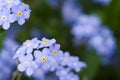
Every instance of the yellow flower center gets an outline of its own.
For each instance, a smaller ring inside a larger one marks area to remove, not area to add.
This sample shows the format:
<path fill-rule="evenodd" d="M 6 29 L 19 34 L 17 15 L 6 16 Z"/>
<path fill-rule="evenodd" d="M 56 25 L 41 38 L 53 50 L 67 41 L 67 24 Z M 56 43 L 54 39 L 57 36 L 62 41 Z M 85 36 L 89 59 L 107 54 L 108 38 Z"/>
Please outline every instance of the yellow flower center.
<path fill-rule="evenodd" d="M 6 16 L 2 16 L 2 20 L 5 21 L 6 20 Z"/>
<path fill-rule="evenodd" d="M 42 44 L 47 44 L 48 42 L 46 39 L 42 41 Z"/>
<path fill-rule="evenodd" d="M 31 46 L 32 45 L 30 41 L 28 41 L 27 44 L 27 46 Z"/>
<path fill-rule="evenodd" d="M 57 64 L 56 60 L 53 64 L 53 66 L 56 66 Z"/>
<path fill-rule="evenodd" d="M 77 63 L 75 62 L 72 64 L 75 66 L 77 66 Z"/>
<path fill-rule="evenodd" d="M 46 62 L 47 58 L 46 60 L 46 57 L 42 57 L 41 61 L 42 59 L 42 62 Z"/>
<path fill-rule="evenodd" d="M 19 10 L 17 14 L 20 18 L 22 16 L 22 12 L 20 11 Z"/>
<path fill-rule="evenodd" d="M 27 67 L 31 64 L 30 63 L 26 61 L 25 64 L 26 68 Z"/>
<path fill-rule="evenodd" d="M 62 75 L 66 75 L 67 74 L 66 71 L 63 70 L 62 73 Z"/>
<path fill-rule="evenodd" d="M 57 54 L 57 50 L 53 50 L 52 52 L 55 56 Z"/>
<path fill-rule="evenodd" d="M 14 0 L 7 0 L 8 3 L 10 3 Z"/>
<path fill-rule="evenodd" d="M 64 58 L 64 61 L 67 62 L 70 60 L 68 58 Z"/>

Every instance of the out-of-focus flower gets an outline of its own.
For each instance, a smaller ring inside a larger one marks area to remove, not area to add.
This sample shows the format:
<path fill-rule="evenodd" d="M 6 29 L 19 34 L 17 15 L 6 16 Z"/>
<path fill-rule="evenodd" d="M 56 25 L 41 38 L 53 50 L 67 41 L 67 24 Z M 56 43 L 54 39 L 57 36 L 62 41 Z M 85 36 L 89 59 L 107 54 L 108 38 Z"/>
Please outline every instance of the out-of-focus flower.
<path fill-rule="evenodd" d="M 105 56 L 111 54 L 113 54 L 114 49 L 115 51 L 115 47 L 116 45 L 115 40 L 110 30 L 106 27 L 101 27 L 102 25 L 101 26 L 101 21 L 97 16 L 93 15 L 88 15 L 90 16 L 84 15 L 80 15 L 82 16 L 78 17 L 78 20 L 74 25 L 71 32 L 73 35 L 75 39 L 75 42 L 79 44 L 81 42 L 79 41 L 85 40 L 86 44 L 90 44 L 88 45 L 90 46 L 94 49 L 95 49 L 98 54 L 101 55 Z"/>
<path fill-rule="evenodd" d="M 100 33 L 98 33 L 94 36 L 91 38 L 90 38 L 89 42 L 90 46 L 91 46 L 96 50 L 98 54 L 102 55 L 107 56 L 111 54 L 112 55 L 113 54 L 116 47 L 115 39 L 113 37 L 111 32 L 107 27 L 103 27 L 99 32 Z"/>
<path fill-rule="evenodd" d="M 113 0 L 94 0 L 95 3 L 99 3 L 105 6 L 109 5 L 112 1 Z"/>
<path fill-rule="evenodd" d="M 74 2 L 75 1 L 70 0 L 66 0 L 63 5 L 62 8 L 62 14 L 64 22 L 68 24 L 69 23 L 74 23 L 76 20 L 78 16 L 79 18 L 80 10 L 76 5 Z"/>
<path fill-rule="evenodd" d="M 101 20 L 95 15 L 88 15 L 90 16 L 84 15 L 80 15 L 77 20 L 73 27 L 71 32 L 74 36 L 76 40 L 80 40 L 84 38 L 88 38 L 92 36 L 98 32 L 99 31 L 99 27 L 101 24 Z"/>
<path fill-rule="evenodd" d="M 13 55 L 15 54 L 14 50 L 18 47 L 18 43 L 17 43 L 13 40 L 9 38 L 5 38 L 3 44 L 3 46 L 0 53 L 0 80 L 9 80 L 11 78 L 13 71 L 15 67 L 15 63 L 17 63 L 13 60 L 12 59 Z"/>

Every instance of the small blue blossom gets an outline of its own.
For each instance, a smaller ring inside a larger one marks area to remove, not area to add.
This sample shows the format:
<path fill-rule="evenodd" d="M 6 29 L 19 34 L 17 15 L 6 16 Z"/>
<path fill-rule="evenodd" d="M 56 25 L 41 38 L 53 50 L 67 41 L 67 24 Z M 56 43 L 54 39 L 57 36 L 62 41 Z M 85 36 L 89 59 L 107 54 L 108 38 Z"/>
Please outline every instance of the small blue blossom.
<path fill-rule="evenodd" d="M 113 53 L 115 49 L 115 44 L 116 46 L 115 40 L 112 35 L 111 31 L 106 27 L 103 28 L 99 31 L 101 32 L 92 37 L 89 41 L 90 46 L 92 46 L 96 51 L 99 55 L 103 55 L 106 56 L 110 54 L 114 54 Z"/>
<path fill-rule="evenodd" d="M 70 67 L 76 71 L 76 72 L 80 72 L 82 69 L 87 67 L 87 65 L 83 62 L 78 60 L 80 59 L 77 57 L 71 57 L 71 63 Z"/>
<path fill-rule="evenodd" d="M 67 77 L 66 77 L 70 71 L 70 69 L 68 68 L 62 68 L 56 71 L 56 75 L 60 77 L 58 78 L 61 80 L 67 80 Z"/>
<path fill-rule="evenodd" d="M 0 25 L 2 25 L 3 29 L 7 30 L 10 26 L 10 23 L 12 23 L 16 21 L 18 21 L 18 22 L 21 26 L 22 24 L 26 22 L 24 21 L 30 17 L 30 14 L 31 10 L 30 10 L 28 5 L 23 3 L 19 0 L 0 0 Z"/>
<path fill-rule="evenodd" d="M 13 13 L 16 17 L 15 18 L 18 22 L 19 25 L 22 25 L 26 22 L 24 21 L 30 17 L 30 14 L 31 10 L 30 10 L 28 5 L 22 3 L 22 4 L 15 6 L 12 8 Z"/>
<path fill-rule="evenodd" d="M 72 73 L 69 73 L 69 75 L 67 75 L 67 79 L 65 80 L 80 80 L 78 76 Z"/>
<path fill-rule="evenodd" d="M 4 8 L 0 13 L 0 25 L 2 25 L 5 30 L 9 28 L 10 27 L 10 23 L 14 22 L 16 20 L 13 20 L 9 19 L 13 16 L 10 14 L 10 9 Z"/>
<path fill-rule="evenodd" d="M 44 38 L 43 37 L 41 42 L 39 43 L 41 43 L 39 47 L 39 48 L 48 47 L 55 43 L 57 41 L 54 39 L 49 39 L 51 40 Z"/>
<path fill-rule="evenodd" d="M 20 56 L 20 55 L 24 55 L 26 52 L 28 54 L 32 52 L 33 50 L 34 49 L 38 47 L 40 42 L 37 38 L 33 38 L 32 40 L 26 40 L 21 47 L 17 49 L 16 53 L 13 58 L 15 59 L 16 58 Z"/>
<path fill-rule="evenodd" d="M 69 52 L 65 52 L 61 58 L 60 56 L 60 64 L 64 66 L 70 66 L 71 65 L 70 61 L 71 63 L 71 57 Z"/>
<path fill-rule="evenodd" d="M 51 55 L 50 57 L 50 53 L 49 49 L 45 48 L 41 51 L 43 52 L 38 51 L 38 50 L 34 52 L 34 55 L 36 59 L 36 62 L 39 63 L 44 70 L 48 70 L 50 67 L 50 66 L 54 61 L 54 59 Z"/>
<path fill-rule="evenodd" d="M 9 80 L 11 77 L 13 73 L 14 67 L 15 69 L 15 63 L 17 63 L 13 60 L 12 59 L 13 55 L 15 54 L 14 50 L 18 45 L 14 40 L 7 38 L 5 38 L 3 43 L 4 43 L 2 48 L 0 52 L 0 80 Z M 10 45 L 8 44 L 6 43 L 10 43 Z M 2 76 L 7 75 L 4 77 Z"/>
<path fill-rule="evenodd" d="M 34 71 L 33 77 L 37 80 L 44 80 L 45 79 L 45 75 L 46 71 L 39 67 L 39 68 Z"/>
<path fill-rule="evenodd" d="M 66 23 L 74 23 L 79 16 L 80 12 L 80 10 L 76 5 L 73 0 L 66 0 L 63 5 L 62 8 L 62 13 L 63 19 L 65 22 Z"/>
<path fill-rule="evenodd" d="M 84 38 L 88 38 L 92 36 L 98 32 L 100 27 L 98 26 L 101 26 L 101 22 L 100 17 L 99 19 L 96 15 L 92 15 L 86 16 L 88 15 L 83 15 L 81 14 L 78 18 L 71 31 L 71 32 L 74 36 L 76 41 L 77 39 L 80 43 L 79 39 L 80 40 Z"/>
<path fill-rule="evenodd" d="M 53 55 L 55 58 L 59 57 L 63 55 L 63 53 L 60 49 L 60 45 L 58 44 L 54 44 L 49 47 L 52 57 Z"/>
<path fill-rule="evenodd" d="M 18 70 L 22 72 L 25 71 L 27 72 L 25 73 L 29 76 L 31 76 L 33 74 L 33 70 L 36 69 L 37 69 L 38 66 L 37 65 L 33 60 L 33 59 L 32 55 L 28 55 L 24 56 L 25 55 L 19 57 L 20 65 L 19 63 L 17 67 L 18 69 Z"/>

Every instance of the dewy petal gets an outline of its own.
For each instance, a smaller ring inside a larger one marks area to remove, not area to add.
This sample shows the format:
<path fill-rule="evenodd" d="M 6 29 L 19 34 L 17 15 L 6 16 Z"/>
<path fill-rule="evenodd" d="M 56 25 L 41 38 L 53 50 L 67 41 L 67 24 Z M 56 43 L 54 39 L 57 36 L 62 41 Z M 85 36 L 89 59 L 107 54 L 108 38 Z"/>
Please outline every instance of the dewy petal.
<path fill-rule="evenodd" d="M 18 70 L 22 72 L 25 71 L 26 67 L 22 64 L 19 64 L 17 67 Z"/>
<path fill-rule="evenodd" d="M 7 20 L 5 23 L 4 21 L 3 27 L 6 31 L 10 26 L 10 24 Z"/>
<path fill-rule="evenodd" d="M 30 67 L 29 66 L 26 70 L 26 74 L 29 76 L 31 76 L 33 73 L 33 69 Z"/>
<path fill-rule="evenodd" d="M 25 19 L 21 18 L 19 18 L 18 23 L 19 25 L 23 25 L 25 23 Z"/>

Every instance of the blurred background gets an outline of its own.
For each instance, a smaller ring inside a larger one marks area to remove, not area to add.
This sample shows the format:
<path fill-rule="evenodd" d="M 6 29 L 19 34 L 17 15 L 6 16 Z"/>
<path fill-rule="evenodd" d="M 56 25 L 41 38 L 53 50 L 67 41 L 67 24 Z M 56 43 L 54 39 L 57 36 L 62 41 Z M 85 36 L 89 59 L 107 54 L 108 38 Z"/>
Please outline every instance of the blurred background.
<path fill-rule="evenodd" d="M 15 75 L 14 71 L 16 66 L 14 61 L 12 61 L 12 57 L 16 48 L 19 45 L 26 40 L 29 39 L 36 37 L 40 39 L 43 37 L 50 38 L 48 39 L 55 38 L 57 42 L 57 43 L 61 44 L 61 49 L 64 51 L 68 51 L 74 56 L 79 56 L 80 60 L 86 62 L 87 66 L 87 68 L 82 70 L 80 73 L 77 73 L 80 77 L 81 80 L 120 80 L 120 34 L 119 36 L 120 28 L 120 0 L 36 0 L 32 1 L 28 0 L 24 0 L 23 2 L 29 5 L 32 12 L 31 13 L 30 19 L 26 21 L 25 25 L 20 26 L 16 23 L 12 24 L 10 29 L 6 33 L 2 32 L 1 32 L 0 36 L 1 36 L 0 40 L 1 44 L 0 67 L 1 73 L 0 71 L 0 76 L 7 74 L 8 76 L 9 77 L 3 80 L 11 80 L 11 78 Z"/>

